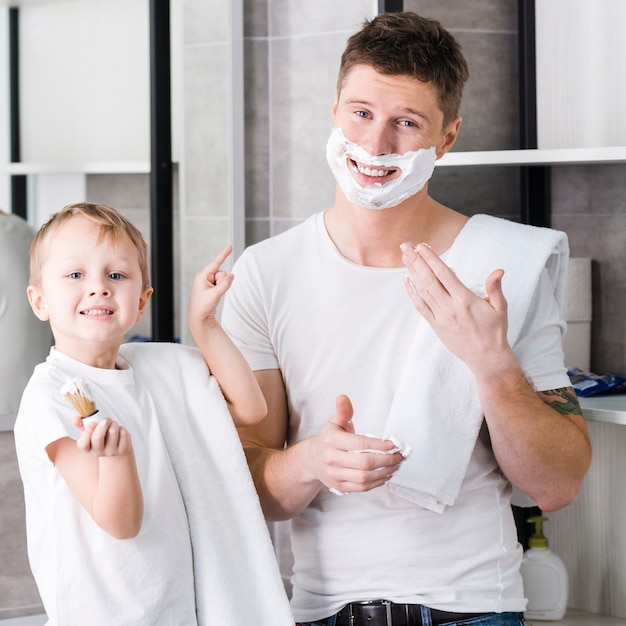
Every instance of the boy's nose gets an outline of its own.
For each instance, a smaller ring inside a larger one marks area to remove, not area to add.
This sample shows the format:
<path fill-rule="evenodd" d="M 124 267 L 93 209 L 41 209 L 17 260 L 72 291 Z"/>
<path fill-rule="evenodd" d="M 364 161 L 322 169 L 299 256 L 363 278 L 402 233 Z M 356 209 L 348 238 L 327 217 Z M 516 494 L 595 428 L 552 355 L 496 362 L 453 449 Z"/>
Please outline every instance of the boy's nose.
<path fill-rule="evenodd" d="M 90 295 L 93 296 L 100 295 L 109 296 L 111 293 L 110 287 L 106 285 L 103 281 L 95 281 L 91 286 Z"/>

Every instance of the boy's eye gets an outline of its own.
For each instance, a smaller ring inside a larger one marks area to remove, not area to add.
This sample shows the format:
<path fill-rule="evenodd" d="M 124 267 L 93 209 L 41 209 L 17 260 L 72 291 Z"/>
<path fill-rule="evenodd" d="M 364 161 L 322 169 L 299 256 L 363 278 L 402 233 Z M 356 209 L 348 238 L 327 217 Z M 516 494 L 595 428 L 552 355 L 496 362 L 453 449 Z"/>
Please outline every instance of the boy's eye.
<path fill-rule="evenodd" d="M 82 277 L 82 273 L 77 271 L 75 272 L 73 272 L 69 273 L 68 277 L 72 279 L 78 279 Z"/>
<path fill-rule="evenodd" d="M 113 280 L 120 280 L 124 277 L 123 276 L 121 273 L 117 272 L 113 272 L 109 274 L 109 277 Z"/>

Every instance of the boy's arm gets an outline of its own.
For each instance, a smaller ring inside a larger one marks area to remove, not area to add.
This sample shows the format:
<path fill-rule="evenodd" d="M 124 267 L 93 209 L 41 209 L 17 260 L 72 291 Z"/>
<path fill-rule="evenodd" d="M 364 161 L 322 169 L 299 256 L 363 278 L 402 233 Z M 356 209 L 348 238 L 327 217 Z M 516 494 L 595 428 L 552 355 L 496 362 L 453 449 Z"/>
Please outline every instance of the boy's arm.
<path fill-rule="evenodd" d="M 143 498 L 130 435 L 127 430 L 111 420 L 107 418 L 86 426 L 78 441 L 65 437 L 49 444 L 47 448 L 48 455 L 79 502 L 97 524 L 115 539 L 126 539 L 134 537 L 140 532 L 143 516 Z M 75 423 L 79 424 L 80 418 Z"/>
<path fill-rule="evenodd" d="M 262 420 L 267 412 L 267 404 L 255 377 L 246 360 L 215 318 L 219 301 L 232 283 L 234 276 L 219 269 L 232 250 L 229 245 L 218 257 L 195 275 L 191 291 L 188 310 L 188 320 L 191 332 L 211 372 L 218 381 L 236 426 L 245 426 L 255 424 Z"/>

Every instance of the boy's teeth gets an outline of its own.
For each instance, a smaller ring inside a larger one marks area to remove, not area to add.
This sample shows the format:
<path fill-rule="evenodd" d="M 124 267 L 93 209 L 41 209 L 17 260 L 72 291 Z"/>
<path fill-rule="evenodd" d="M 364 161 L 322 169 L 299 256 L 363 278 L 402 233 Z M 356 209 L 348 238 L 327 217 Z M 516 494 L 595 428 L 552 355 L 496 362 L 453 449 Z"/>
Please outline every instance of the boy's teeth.
<path fill-rule="evenodd" d="M 84 311 L 84 314 L 89 316 L 108 315 L 112 314 L 112 311 L 109 310 L 105 310 L 100 309 L 96 310 L 90 310 Z"/>

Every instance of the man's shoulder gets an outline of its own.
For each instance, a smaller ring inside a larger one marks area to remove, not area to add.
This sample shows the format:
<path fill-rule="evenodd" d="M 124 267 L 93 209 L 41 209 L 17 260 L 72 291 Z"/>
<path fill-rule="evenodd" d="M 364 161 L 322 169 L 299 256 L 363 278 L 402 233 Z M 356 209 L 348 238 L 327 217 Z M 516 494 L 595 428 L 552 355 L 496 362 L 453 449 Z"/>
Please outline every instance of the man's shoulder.
<path fill-rule="evenodd" d="M 463 233 L 470 233 L 474 236 L 479 237 L 498 239 L 505 237 L 512 237 L 516 238 L 522 236 L 526 242 L 534 238 L 549 237 L 558 239 L 565 234 L 553 228 L 532 225 L 521 223 L 510 219 L 484 214 L 475 214 L 467 221 L 465 226 L 462 230 Z"/>
<path fill-rule="evenodd" d="M 301 246 L 314 238 L 319 226 L 320 214 L 315 214 L 296 224 L 288 227 L 283 231 L 247 247 L 245 253 L 247 255 L 262 255 L 269 254 L 273 251 L 280 251 L 294 247 Z"/>

